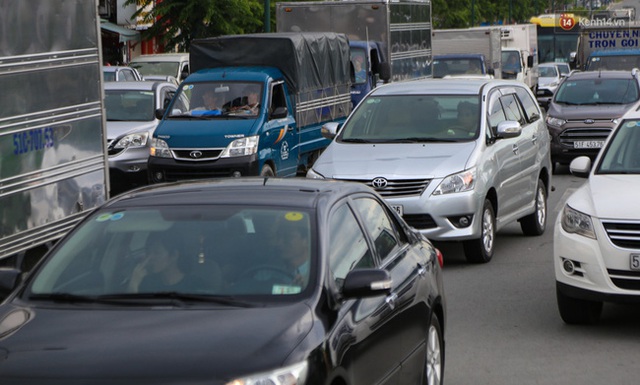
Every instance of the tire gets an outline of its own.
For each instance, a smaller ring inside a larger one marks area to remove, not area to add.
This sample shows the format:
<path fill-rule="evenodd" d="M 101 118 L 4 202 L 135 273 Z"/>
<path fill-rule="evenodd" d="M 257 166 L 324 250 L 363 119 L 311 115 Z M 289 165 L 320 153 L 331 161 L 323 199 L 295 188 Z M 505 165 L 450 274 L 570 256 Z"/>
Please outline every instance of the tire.
<path fill-rule="evenodd" d="M 425 351 L 425 375 L 423 383 L 425 385 L 443 385 L 444 365 L 444 344 L 442 330 L 438 317 L 434 314 L 432 314 L 427 336 L 427 345 Z"/>
<path fill-rule="evenodd" d="M 596 323 L 599 319 L 602 311 L 603 304 L 602 302 L 579 299 L 567 296 L 556 287 L 556 294 L 558 307 L 561 318 L 565 323 L 573 325 L 588 325 Z"/>
<path fill-rule="evenodd" d="M 263 177 L 275 177 L 275 173 L 273 169 L 269 165 L 265 164 L 262 168 L 260 172 L 260 176 Z"/>
<path fill-rule="evenodd" d="M 542 180 L 539 179 L 536 189 L 535 206 L 535 212 L 520 219 L 520 225 L 524 234 L 528 236 L 538 236 L 543 234 L 546 228 L 547 214 L 547 198 L 546 187 Z"/>
<path fill-rule="evenodd" d="M 464 241 L 463 244 L 464 253 L 467 261 L 474 263 L 487 263 L 492 259 L 494 251 L 495 233 L 495 212 L 492 204 L 489 200 L 485 199 L 482 211 L 481 224 L 481 235 L 479 239 Z"/>

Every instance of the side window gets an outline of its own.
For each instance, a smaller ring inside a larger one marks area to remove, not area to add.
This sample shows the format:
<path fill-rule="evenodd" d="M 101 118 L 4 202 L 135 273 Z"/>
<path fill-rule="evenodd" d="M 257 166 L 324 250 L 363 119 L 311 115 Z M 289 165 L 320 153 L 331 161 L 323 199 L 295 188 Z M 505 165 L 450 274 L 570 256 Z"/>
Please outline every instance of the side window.
<path fill-rule="evenodd" d="M 175 94 L 175 91 L 169 88 L 163 88 L 161 93 L 162 107 L 163 108 L 167 108 L 167 107 L 171 101 L 171 100 Z"/>
<path fill-rule="evenodd" d="M 384 209 L 377 200 L 369 198 L 359 198 L 354 201 L 356 210 L 362 218 L 368 233 L 372 236 L 376 250 L 381 260 L 383 260 L 389 256 L 394 255 L 400 243 L 396 236 L 397 230 L 393 225 Z"/>
<path fill-rule="evenodd" d="M 355 268 L 368 267 L 375 267 L 374 260 L 365 237 L 353 213 L 347 205 L 345 203 L 333 212 L 329 224 L 329 243 L 330 247 L 329 254 L 329 259 L 330 269 L 338 286 L 341 287 L 342 283 L 348 272 Z"/>
<path fill-rule="evenodd" d="M 522 88 L 516 88 L 515 90 L 525 112 L 527 122 L 530 123 L 540 119 L 541 113 L 538 104 L 526 90 Z"/>
<path fill-rule="evenodd" d="M 495 135 L 497 128 L 498 124 L 506 120 L 506 118 L 501 104 L 499 99 L 501 95 L 497 92 L 495 92 L 490 95 L 488 110 L 489 115 L 488 120 L 492 135 Z"/>
<path fill-rule="evenodd" d="M 272 85 L 271 94 L 271 102 L 269 110 L 269 114 L 273 113 L 277 108 L 282 107 L 287 108 L 284 86 L 284 82 L 280 82 Z"/>
<path fill-rule="evenodd" d="M 507 120 L 512 121 L 516 121 L 523 125 L 525 124 L 525 120 L 521 112 L 521 110 L 517 100 L 514 94 L 510 94 L 501 97 L 500 100 L 504 110 L 505 114 Z"/>

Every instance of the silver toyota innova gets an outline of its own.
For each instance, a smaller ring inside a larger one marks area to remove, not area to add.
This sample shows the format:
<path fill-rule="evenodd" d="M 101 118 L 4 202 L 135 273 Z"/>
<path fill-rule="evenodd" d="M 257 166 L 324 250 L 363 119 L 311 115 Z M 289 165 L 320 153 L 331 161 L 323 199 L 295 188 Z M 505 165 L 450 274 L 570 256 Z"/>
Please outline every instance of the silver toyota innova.
<path fill-rule="evenodd" d="M 525 235 L 540 235 L 545 231 L 547 216 L 547 198 L 551 184 L 550 137 L 535 97 L 525 84 L 514 81 L 456 78 L 452 79 L 433 79 L 388 84 L 373 90 L 355 109 L 342 127 L 332 123 L 323 126 L 323 135 L 333 140 L 307 173 L 307 177 L 347 180 L 365 183 L 377 190 L 409 224 L 433 241 L 462 241 L 467 261 L 488 262 L 493 257 L 495 234 L 501 227 L 518 220 Z"/>

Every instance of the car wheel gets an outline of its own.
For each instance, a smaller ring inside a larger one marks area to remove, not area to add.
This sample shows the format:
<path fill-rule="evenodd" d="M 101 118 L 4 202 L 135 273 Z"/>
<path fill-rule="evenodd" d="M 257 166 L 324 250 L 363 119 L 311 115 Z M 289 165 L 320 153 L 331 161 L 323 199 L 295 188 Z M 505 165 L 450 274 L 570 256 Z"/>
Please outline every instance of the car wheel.
<path fill-rule="evenodd" d="M 275 172 L 274 171 L 269 165 L 265 164 L 262 168 L 260 174 L 261 177 L 273 177 L 275 176 Z"/>
<path fill-rule="evenodd" d="M 481 238 L 463 242 L 463 247 L 466 259 L 470 262 L 477 263 L 488 263 L 492 258 L 494 250 L 495 232 L 495 217 L 493 205 L 489 200 L 485 200 L 483 207 L 481 221 Z"/>
<path fill-rule="evenodd" d="M 431 318 L 431 322 L 428 331 L 426 351 L 426 366 L 425 379 L 423 382 L 424 385 L 443 385 L 444 363 L 444 346 L 441 326 L 438 318 L 434 313 Z"/>
<path fill-rule="evenodd" d="M 560 315 L 563 321 L 568 324 L 595 324 L 599 319 L 602 311 L 603 303 L 598 301 L 593 301 L 574 298 L 566 295 L 557 288 L 556 289 L 557 302 Z"/>
<path fill-rule="evenodd" d="M 538 180 L 536 191 L 535 204 L 535 211 L 531 214 L 526 216 L 520 220 L 521 229 L 525 235 L 534 236 L 542 235 L 546 229 L 547 213 L 547 200 L 546 187 L 542 180 Z"/>

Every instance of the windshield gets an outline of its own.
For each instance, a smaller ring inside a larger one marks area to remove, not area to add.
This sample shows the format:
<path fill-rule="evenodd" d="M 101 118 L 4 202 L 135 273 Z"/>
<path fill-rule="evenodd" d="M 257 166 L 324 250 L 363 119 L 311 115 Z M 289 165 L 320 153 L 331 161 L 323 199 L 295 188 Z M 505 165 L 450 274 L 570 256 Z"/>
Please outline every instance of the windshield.
<path fill-rule="evenodd" d="M 337 140 L 344 142 L 385 142 L 440 141 L 466 141 L 476 137 L 479 128 L 480 116 L 478 95 L 395 95 L 394 96 L 368 97 L 359 105 L 343 128 Z"/>
<path fill-rule="evenodd" d="M 557 68 L 554 66 L 539 66 L 539 77 L 557 77 L 559 76 Z"/>
<path fill-rule="evenodd" d="M 606 148 L 602 150 L 603 152 L 599 165 L 595 172 L 597 174 L 640 174 L 640 120 L 632 120 L 624 121 L 617 130 L 615 130 L 611 139 Z"/>
<path fill-rule="evenodd" d="M 105 98 L 106 120 L 109 121 L 151 121 L 155 119 L 154 115 L 155 111 L 154 94 L 152 91 L 129 90 L 105 90 Z"/>
<path fill-rule="evenodd" d="M 610 70 L 618 70 L 631 71 L 632 69 L 640 67 L 640 56 L 636 55 L 616 55 L 614 56 L 602 56 L 590 57 L 587 63 L 585 70 L 587 71 Z"/>
<path fill-rule="evenodd" d="M 176 77 L 179 77 L 180 61 L 170 62 L 164 61 L 162 62 L 134 62 L 130 63 L 130 66 L 138 70 L 138 71 L 142 76 L 153 75 L 168 75 Z"/>
<path fill-rule="evenodd" d="M 462 75 L 464 74 L 483 75 L 481 60 L 472 58 L 466 59 L 454 59 L 440 58 L 433 61 L 433 68 L 434 78 L 441 78 L 447 75 Z"/>
<path fill-rule="evenodd" d="M 259 113 L 262 103 L 263 88 L 261 83 L 253 82 L 203 82 L 201 83 L 185 83 L 181 86 L 168 114 L 167 118 L 188 118 L 195 117 L 208 118 L 234 116 L 255 118 Z"/>
<path fill-rule="evenodd" d="M 310 213 L 282 208 L 267 208 L 247 206 L 184 206 L 148 207 L 115 211 L 100 211 L 91 216 L 53 251 L 42 268 L 37 271 L 25 295 L 34 298 L 72 298 L 77 301 L 78 296 L 97 298 L 121 296 L 125 298 L 149 298 L 149 294 L 168 293 L 221 296 L 260 296 L 279 297 L 295 295 L 304 291 L 313 278 L 315 233 Z"/>
<path fill-rule="evenodd" d="M 589 79 L 568 79 L 562 83 L 556 93 L 555 100 L 556 103 L 575 105 L 594 104 L 627 104 L 637 101 L 639 97 L 639 92 L 637 82 L 634 78 L 629 77 L 628 79 L 597 78 Z"/>

